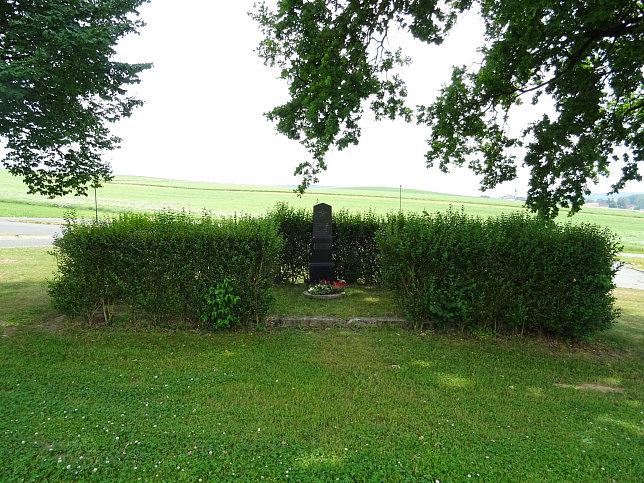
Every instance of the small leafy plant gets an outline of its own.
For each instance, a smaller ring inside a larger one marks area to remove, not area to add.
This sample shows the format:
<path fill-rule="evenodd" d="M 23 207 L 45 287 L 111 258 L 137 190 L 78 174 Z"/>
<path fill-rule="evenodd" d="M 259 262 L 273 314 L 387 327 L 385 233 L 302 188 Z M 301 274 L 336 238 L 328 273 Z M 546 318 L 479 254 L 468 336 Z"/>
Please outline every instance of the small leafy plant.
<path fill-rule="evenodd" d="M 312 295 L 329 295 L 336 294 L 344 292 L 346 286 L 346 282 L 342 281 L 331 281 L 321 280 L 321 281 L 313 285 L 307 289 L 307 292 Z"/>
<path fill-rule="evenodd" d="M 216 287 L 210 287 L 209 291 L 205 296 L 207 307 L 205 311 L 202 315 L 203 322 L 211 322 L 214 329 L 228 328 L 239 322 L 238 318 L 234 315 L 234 308 L 241 298 L 234 294 L 229 279 L 225 278 L 222 282 L 218 283 Z"/>

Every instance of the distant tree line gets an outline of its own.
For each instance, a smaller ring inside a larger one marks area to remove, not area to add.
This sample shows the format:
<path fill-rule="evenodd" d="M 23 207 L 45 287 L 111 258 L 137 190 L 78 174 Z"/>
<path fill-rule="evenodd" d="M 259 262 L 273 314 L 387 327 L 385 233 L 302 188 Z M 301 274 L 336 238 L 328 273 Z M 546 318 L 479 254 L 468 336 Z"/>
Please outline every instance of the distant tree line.
<path fill-rule="evenodd" d="M 596 201 L 599 203 L 607 203 L 609 208 L 619 208 L 626 209 L 632 207 L 637 210 L 644 210 L 644 194 L 634 194 L 620 197 L 616 199 L 615 198 L 597 199 Z"/>
<path fill-rule="evenodd" d="M 625 196 L 618 198 L 616 203 L 618 208 L 627 208 L 633 204 L 635 209 L 644 209 L 644 194 L 633 194 L 635 195 Z"/>

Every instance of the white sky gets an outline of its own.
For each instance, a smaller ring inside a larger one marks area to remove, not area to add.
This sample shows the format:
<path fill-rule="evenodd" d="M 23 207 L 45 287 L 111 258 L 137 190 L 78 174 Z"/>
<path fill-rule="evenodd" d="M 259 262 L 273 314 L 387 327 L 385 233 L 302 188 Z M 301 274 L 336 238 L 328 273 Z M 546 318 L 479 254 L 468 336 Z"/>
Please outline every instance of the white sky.
<path fill-rule="evenodd" d="M 123 138 L 121 150 L 108 154 L 115 173 L 231 183 L 290 185 L 300 183 L 293 173 L 299 162 L 309 159 L 306 150 L 299 143 L 279 134 L 263 114 L 288 99 L 287 84 L 278 78 L 279 70 L 267 68 L 254 51 L 261 39 L 259 27 L 247 14 L 253 7 L 254 0 L 237 0 L 233 2 L 209 2 L 202 0 L 183 0 L 179 9 L 175 1 L 155 0 L 141 8 L 141 14 L 147 25 L 138 36 L 124 38 L 119 47 L 120 58 L 129 62 L 150 61 L 155 66 L 141 75 L 142 82 L 133 92 L 146 103 L 129 118 L 117 124 L 113 131 Z M 478 180 L 468 169 L 455 170 L 449 175 L 425 167 L 427 128 L 398 121 L 373 121 L 367 109 L 363 119 L 360 145 L 328 154 L 327 170 L 318 177 L 322 186 L 397 186 L 452 193 L 478 195 Z M 471 63 L 483 30 L 476 16 L 469 15 L 459 37 L 447 42 L 440 48 L 412 44 L 404 51 L 414 59 L 414 64 L 402 72 L 409 89 L 409 105 L 428 104 L 441 86 L 449 80 L 452 63 Z M 497 190 L 501 195 L 523 189 L 519 182 Z"/>
<path fill-rule="evenodd" d="M 247 14 L 253 7 L 254 0 L 242 0 L 215 2 L 204 0 L 154 0 L 139 10 L 147 25 L 140 34 L 127 37 L 119 43 L 119 59 L 128 62 L 152 62 L 155 66 L 141 75 L 141 84 L 130 90 L 146 104 L 134 111 L 133 116 L 114 125 L 112 131 L 123 139 L 122 148 L 106 155 L 116 174 L 122 174 L 242 184 L 294 185 L 300 180 L 292 175 L 296 165 L 308 158 L 306 150 L 277 132 L 262 114 L 287 100 L 287 84 L 277 78 L 278 72 L 265 66 L 254 51 L 260 40 L 260 29 Z M 447 176 L 435 168 L 428 170 L 425 166 L 427 128 L 398 121 L 374 122 L 366 111 L 359 146 L 330 154 L 327 159 L 328 170 L 319 176 L 322 186 L 391 186 L 478 196 L 479 181 L 468 169 L 454 169 Z M 450 38 L 440 48 L 402 39 L 404 53 L 412 57 L 414 64 L 401 71 L 409 90 L 409 105 L 430 104 L 441 86 L 449 80 L 452 65 L 471 64 L 476 57 L 476 50 L 482 38 L 483 28 L 477 16 L 471 13 L 461 20 Z M 525 194 L 528 177 L 524 176 L 487 193 L 493 197 L 513 193 Z M 628 185 L 626 191 L 644 191 L 644 183 Z M 595 191 L 608 192 L 610 182 L 604 181 Z"/>

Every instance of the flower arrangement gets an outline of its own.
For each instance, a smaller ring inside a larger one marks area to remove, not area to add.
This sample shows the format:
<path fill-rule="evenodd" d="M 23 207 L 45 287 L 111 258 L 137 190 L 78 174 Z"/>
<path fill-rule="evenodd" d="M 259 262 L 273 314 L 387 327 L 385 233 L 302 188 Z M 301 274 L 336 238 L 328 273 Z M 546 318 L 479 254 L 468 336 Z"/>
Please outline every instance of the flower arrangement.
<path fill-rule="evenodd" d="M 338 294 L 343 292 L 347 284 L 343 281 L 333 281 L 321 280 L 321 281 L 311 286 L 307 289 L 307 293 L 311 295 L 329 295 Z"/>

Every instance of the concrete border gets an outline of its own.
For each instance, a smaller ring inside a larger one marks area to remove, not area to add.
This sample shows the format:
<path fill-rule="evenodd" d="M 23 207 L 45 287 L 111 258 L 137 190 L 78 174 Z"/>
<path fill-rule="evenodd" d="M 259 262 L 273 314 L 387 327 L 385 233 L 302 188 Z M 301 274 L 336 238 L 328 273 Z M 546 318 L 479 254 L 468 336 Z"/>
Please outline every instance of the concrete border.
<path fill-rule="evenodd" d="M 281 327 L 288 328 L 321 328 L 341 326 L 354 327 L 360 327 L 379 326 L 388 324 L 397 325 L 402 325 L 408 323 L 406 319 L 399 317 L 360 317 L 356 316 L 347 318 L 330 316 L 284 316 L 279 315 L 275 316 L 269 316 L 266 320 L 266 326 L 272 328 L 277 328 Z"/>

